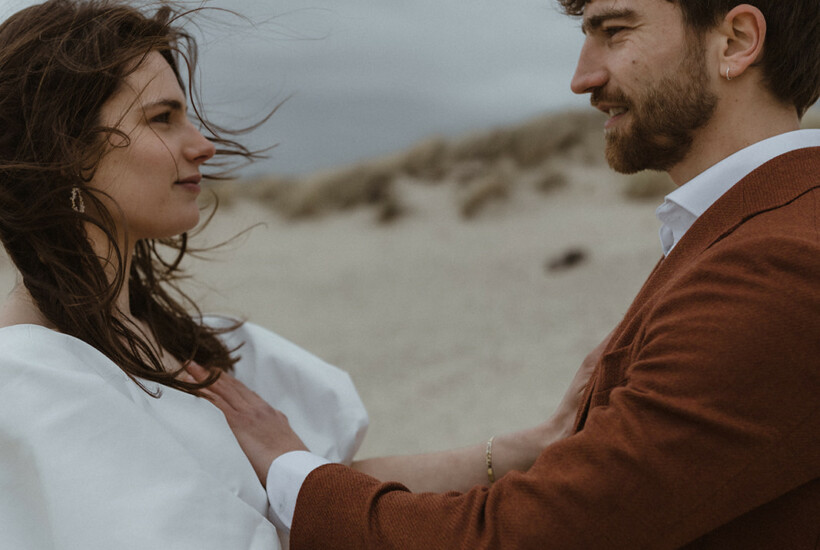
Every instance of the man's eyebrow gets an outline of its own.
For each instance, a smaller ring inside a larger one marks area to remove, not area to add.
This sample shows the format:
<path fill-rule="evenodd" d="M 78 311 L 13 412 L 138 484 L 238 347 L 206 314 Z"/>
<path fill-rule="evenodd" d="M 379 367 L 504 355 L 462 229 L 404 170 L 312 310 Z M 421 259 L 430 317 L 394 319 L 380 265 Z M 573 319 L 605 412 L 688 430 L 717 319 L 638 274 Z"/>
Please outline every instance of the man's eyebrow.
<path fill-rule="evenodd" d="M 620 19 L 633 20 L 637 18 L 637 14 L 634 10 L 627 8 L 618 9 L 616 8 L 610 8 L 585 19 L 582 24 L 581 29 L 584 34 L 597 30 L 607 21 L 614 19 Z"/>

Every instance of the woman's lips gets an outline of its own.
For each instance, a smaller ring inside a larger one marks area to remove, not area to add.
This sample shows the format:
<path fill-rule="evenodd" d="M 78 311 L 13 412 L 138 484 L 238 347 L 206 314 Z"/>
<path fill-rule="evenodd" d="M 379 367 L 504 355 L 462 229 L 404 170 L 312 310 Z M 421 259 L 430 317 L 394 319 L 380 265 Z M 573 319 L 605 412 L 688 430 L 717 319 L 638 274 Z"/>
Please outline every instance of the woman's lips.
<path fill-rule="evenodd" d="M 187 177 L 176 182 L 175 183 L 176 186 L 179 186 L 191 191 L 199 192 L 200 190 L 201 175 L 197 174 L 197 175 Z"/>

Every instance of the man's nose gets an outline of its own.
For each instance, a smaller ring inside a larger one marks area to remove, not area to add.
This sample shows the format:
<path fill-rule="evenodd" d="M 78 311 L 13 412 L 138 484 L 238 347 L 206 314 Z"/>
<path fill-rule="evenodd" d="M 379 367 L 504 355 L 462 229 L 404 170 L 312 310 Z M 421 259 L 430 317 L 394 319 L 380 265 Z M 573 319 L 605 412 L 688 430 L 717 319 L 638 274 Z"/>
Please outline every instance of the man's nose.
<path fill-rule="evenodd" d="M 571 88 L 574 93 L 579 94 L 591 93 L 595 89 L 603 87 L 608 82 L 608 73 L 603 64 L 600 54 L 588 40 L 584 45 L 578 59 L 576 70 L 571 82 Z"/>

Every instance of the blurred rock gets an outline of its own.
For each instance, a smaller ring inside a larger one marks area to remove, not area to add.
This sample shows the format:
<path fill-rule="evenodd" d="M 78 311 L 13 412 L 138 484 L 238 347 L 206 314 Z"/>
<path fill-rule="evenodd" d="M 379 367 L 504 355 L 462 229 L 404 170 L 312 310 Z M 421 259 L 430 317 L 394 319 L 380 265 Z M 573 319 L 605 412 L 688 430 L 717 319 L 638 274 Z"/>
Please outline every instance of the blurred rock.
<path fill-rule="evenodd" d="M 582 248 L 569 248 L 559 254 L 547 259 L 544 265 L 546 271 L 551 272 L 559 272 L 568 270 L 579 266 L 587 261 L 588 257 L 588 252 Z"/>

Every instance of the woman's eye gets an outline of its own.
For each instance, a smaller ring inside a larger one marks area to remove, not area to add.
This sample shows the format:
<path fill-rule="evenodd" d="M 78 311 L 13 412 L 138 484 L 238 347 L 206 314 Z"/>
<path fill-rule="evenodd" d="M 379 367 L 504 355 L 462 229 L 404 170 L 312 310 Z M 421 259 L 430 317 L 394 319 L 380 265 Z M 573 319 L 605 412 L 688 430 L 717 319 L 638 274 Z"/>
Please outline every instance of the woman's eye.
<path fill-rule="evenodd" d="M 168 112 L 164 112 L 157 115 L 151 118 L 151 122 L 162 123 L 168 123 L 170 122 L 171 114 L 169 110 Z"/>

